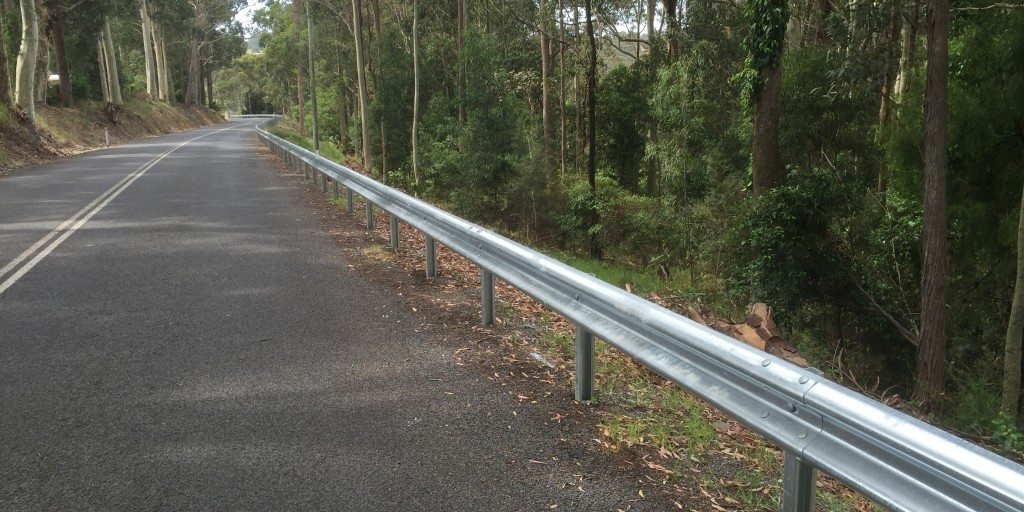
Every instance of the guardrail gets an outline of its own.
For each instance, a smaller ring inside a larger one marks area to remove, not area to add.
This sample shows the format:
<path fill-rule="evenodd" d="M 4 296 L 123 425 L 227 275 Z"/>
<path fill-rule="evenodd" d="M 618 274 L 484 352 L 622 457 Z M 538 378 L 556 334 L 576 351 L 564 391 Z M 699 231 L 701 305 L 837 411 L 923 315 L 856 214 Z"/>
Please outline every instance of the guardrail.
<path fill-rule="evenodd" d="M 373 228 L 374 205 L 389 213 L 391 248 L 398 248 L 399 219 L 426 234 L 426 276 L 435 276 L 435 244 L 439 241 L 481 268 L 482 323 L 494 322 L 494 279 L 495 275 L 576 323 L 576 400 L 589 400 L 593 390 L 593 338 L 598 336 L 637 361 L 722 410 L 785 450 L 782 510 L 805 512 L 814 509 L 816 470 L 821 469 L 888 509 L 912 511 L 1024 511 L 1024 467 L 789 363 L 744 344 L 488 230 L 403 193 L 273 135 L 264 129 L 272 120 L 259 126 L 258 137 L 291 167 L 300 168 L 327 193 L 329 180 L 337 199 L 340 185 L 346 189 L 348 210 L 352 214 L 354 193 L 365 199 L 367 228 Z"/>

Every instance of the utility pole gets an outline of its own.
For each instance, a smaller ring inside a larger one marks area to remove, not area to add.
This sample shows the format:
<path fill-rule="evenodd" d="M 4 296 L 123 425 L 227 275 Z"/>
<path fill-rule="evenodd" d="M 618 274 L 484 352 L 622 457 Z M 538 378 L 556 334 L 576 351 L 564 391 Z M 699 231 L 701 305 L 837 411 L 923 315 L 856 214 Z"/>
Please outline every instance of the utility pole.
<path fill-rule="evenodd" d="M 308 45 L 309 77 L 309 84 L 312 110 L 313 140 L 314 151 L 318 154 L 320 153 L 320 146 L 318 124 L 318 116 L 317 97 L 314 64 L 314 45 L 313 27 L 310 9 L 311 0 L 306 0 L 305 4 L 306 10 Z"/>

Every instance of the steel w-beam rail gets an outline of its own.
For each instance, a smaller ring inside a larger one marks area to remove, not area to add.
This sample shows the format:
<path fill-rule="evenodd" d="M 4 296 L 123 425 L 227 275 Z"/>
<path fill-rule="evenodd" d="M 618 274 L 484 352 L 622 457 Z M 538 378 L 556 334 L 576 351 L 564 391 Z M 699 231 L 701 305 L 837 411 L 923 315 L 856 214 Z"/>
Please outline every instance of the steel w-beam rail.
<path fill-rule="evenodd" d="M 822 469 L 888 509 L 912 511 L 1024 511 L 1024 467 L 771 355 L 762 352 L 488 230 L 403 193 L 273 135 L 260 126 L 259 137 L 276 153 L 298 166 L 308 166 L 398 218 L 472 261 L 482 269 L 483 275 L 493 274 L 576 323 L 579 329 L 603 339 L 642 364 L 722 410 L 781 447 L 787 454 L 783 510 L 813 510 L 815 468 Z"/>

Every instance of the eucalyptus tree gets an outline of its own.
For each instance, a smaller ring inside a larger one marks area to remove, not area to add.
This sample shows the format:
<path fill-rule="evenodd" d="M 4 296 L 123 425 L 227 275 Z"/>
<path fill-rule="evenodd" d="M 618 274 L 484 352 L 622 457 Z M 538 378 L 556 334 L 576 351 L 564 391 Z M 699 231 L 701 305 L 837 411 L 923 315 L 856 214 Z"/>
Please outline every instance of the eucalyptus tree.
<path fill-rule="evenodd" d="M 31 122 L 35 123 L 35 69 L 38 47 L 38 17 L 34 0 L 20 0 L 20 6 L 21 24 L 22 28 L 21 35 L 21 44 L 17 59 L 15 86 L 15 104 L 25 111 L 27 117 Z"/>

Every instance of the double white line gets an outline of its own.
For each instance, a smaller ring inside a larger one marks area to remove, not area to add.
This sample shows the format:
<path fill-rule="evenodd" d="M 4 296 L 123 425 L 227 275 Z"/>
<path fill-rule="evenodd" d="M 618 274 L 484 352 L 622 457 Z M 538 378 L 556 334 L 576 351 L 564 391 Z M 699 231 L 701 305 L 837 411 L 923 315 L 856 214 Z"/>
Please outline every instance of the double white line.
<path fill-rule="evenodd" d="M 163 159 L 178 149 L 198 139 L 240 126 L 231 126 L 222 129 L 203 134 L 183 142 L 158 155 L 125 177 L 61 224 L 0 269 L 0 294 L 2 294 L 88 221 L 112 201 L 135 181 Z"/>

